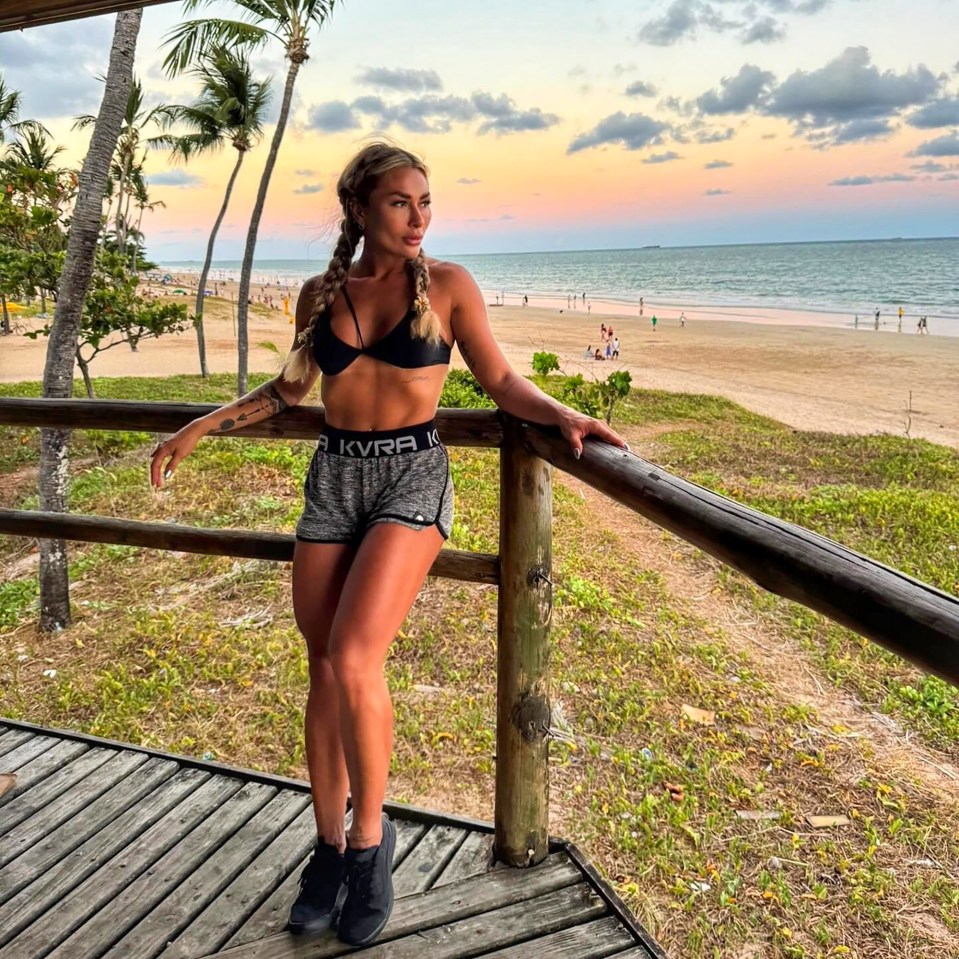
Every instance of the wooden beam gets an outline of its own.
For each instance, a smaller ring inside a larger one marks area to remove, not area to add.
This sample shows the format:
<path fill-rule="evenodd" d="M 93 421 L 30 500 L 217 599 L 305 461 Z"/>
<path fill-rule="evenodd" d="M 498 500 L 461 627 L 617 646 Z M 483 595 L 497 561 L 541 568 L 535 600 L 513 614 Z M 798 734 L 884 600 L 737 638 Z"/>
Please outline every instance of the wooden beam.
<path fill-rule="evenodd" d="M 818 534 L 755 510 L 676 476 L 635 455 L 602 443 L 589 442 L 581 460 L 574 460 L 568 443 L 555 433 L 526 424 L 523 435 L 525 446 L 536 454 L 750 577 L 761 587 L 826 615 L 923 669 L 959 686 L 959 599 Z"/>
<path fill-rule="evenodd" d="M 8 425 L 47 428 L 136 431 L 172 433 L 194 419 L 220 408 L 214 404 L 118 401 L 114 400 L 0 398 L 0 425 Z M 502 420 L 497 410 L 439 409 L 435 417 L 441 439 L 449 446 L 497 448 L 502 442 Z M 298 405 L 264 421 L 220 436 L 253 438 L 316 439 L 325 422 L 323 407 Z"/>
<path fill-rule="evenodd" d="M 501 453 L 500 512 L 500 586 L 498 602 L 496 765 L 494 854 L 498 860 L 513 866 L 533 866 L 547 855 L 549 821 L 548 734 L 550 723 L 549 676 L 549 623 L 551 614 L 552 468 L 544 460 L 524 449 L 521 423 L 507 417 Z"/>
<path fill-rule="evenodd" d="M 155 523 L 64 513 L 0 509 L 0 533 L 18 536 L 107 543 L 148 548 L 289 562 L 292 558 L 295 539 L 289 534 L 194 528 L 175 524 Z M 497 584 L 499 579 L 499 561 L 496 555 L 447 549 L 442 549 L 430 571 L 430 575 L 464 581 Z"/>
<path fill-rule="evenodd" d="M 125 10 L 168 2 L 172 0 L 4 0 L 0 5 L 0 32 L 8 31 L 55 23 L 85 17 L 116 13 Z"/>

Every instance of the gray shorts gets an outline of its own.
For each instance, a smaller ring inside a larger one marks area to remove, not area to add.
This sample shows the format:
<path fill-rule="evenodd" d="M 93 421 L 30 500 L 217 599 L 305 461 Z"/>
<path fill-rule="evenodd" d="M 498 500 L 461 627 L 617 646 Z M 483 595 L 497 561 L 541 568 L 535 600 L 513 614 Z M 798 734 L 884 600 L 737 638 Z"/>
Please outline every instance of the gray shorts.
<path fill-rule="evenodd" d="M 447 451 L 439 440 L 434 422 L 396 430 L 371 432 L 341 430 L 327 426 L 321 435 L 304 483 L 305 506 L 295 530 L 297 540 L 319 543 L 358 543 L 371 526 L 377 523 L 395 523 L 418 530 L 436 526 L 444 539 L 448 538 L 453 521 L 454 497 Z"/>

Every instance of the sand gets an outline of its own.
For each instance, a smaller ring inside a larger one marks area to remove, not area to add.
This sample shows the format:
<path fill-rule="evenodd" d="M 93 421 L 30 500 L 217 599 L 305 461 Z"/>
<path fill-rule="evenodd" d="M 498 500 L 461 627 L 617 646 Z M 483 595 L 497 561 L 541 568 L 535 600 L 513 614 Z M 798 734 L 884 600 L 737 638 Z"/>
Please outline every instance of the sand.
<path fill-rule="evenodd" d="M 637 387 L 720 395 L 799 429 L 854 433 L 906 433 L 918 437 L 959 448 L 959 341 L 954 337 L 915 335 L 913 323 L 904 331 L 823 327 L 821 316 L 759 310 L 707 314 L 689 309 L 685 328 L 678 323 L 678 308 L 658 309 L 656 303 L 645 303 L 645 316 L 616 314 L 617 305 L 593 302 L 591 313 L 552 306 L 489 306 L 490 326 L 508 359 L 518 371 L 528 374 L 533 351 L 546 350 L 558 354 L 563 371 L 603 378 L 616 367 L 629 370 Z M 193 330 L 178 336 L 142 341 L 136 354 L 123 344 L 98 355 L 91 368 L 95 376 L 158 376 L 199 371 Z M 279 309 L 256 303 L 249 312 L 250 370 L 278 371 L 280 358 L 260 343 L 273 343 L 285 353 L 292 341 L 293 326 L 282 308 L 282 296 L 275 285 L 271 289 L 254 287 L 253 296 L 272 295 Z M 209 367 L 214 373 L 235 371 L 235 338 L 230 299 L 208 297 L 205 316 Z M 47 341 L 17 335 L 0 340 L 0 382 L 41 379 Z M 620 339 L 620 361 L 599 362 L 584 358 L 586 345 L 599 346 L 601 322 L 612 325 Z M 235 291 L 235 284 L 217 283 L 221 293 Z M 660 317 L 654 333 L 649 317 L 653 311 Z M 193 308 L 193 297 L 174 297 Z M 465 365 L 454 350 L 453 367 Z"/>

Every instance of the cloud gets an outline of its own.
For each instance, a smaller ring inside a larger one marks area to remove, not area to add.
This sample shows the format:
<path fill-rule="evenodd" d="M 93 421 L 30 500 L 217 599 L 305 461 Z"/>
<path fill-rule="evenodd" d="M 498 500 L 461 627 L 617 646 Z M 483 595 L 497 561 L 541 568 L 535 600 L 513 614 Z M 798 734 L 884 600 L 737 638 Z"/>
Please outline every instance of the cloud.
<path fill-rule="evenodd" d="M 735 77 L 723 77 L 720 83 L 720 89 L 708 91 L 697 98 L 696 104 L 701 112 L 708 115 L 715 115 L 744 112 L 750 108 L 758 105 L 767 95 L 775 80 L 775 75 L 752 64 L 744 64 Z"/>
<path fill-rule="evenodd" d="M 937 161 L 928 160 L 921 163 L 912 165 L 911 168 L 916 171 L 926 173 L 936 173 L 945 172 L 952 169 L 954 165 L 947 165 Z"/>
<path fill-rule="evenodd" d="M 318 183 L 304 184 L 292 191 L 296 194 L 316 194 L 321 192 L 324 188 L 323 184 Z"/>
<path fill-rule="evenodd" d="M 335 100 L 312 106 L 308 112 L 307 128 L 323 132 L 334 133 L 358 128 L 360 125 L 359 121 L 350 105 L 340 100 Z"/>
<path fill-rule="evenodd" d="M 560 121 L 555 114 L 545 113 L 539 108 L 519 109 L 511 98 L 504 94 L 495 97 L 488 93 L 479 91 L 473 93 L 469 99 L 453 95 L 439 96 L 429 94 L 390 104 L 379 96 L 362 96 L 353 101 L 351 109 L 374 116 L 382 126 L 396 125 L 410 132 L 423 133 L 444 133 L 450 130 L 454 122 L 469 122 L 478 119 L 482 121 L 476 131 L 480 134 L 492 133 L 502 134 L 547 129 Z"/>
<path fill-rule="evenodd" d="M 359 83 L 380 88 L 406 92 L 412 92 L 439 91 L 443 89 L 442 81 L 436 71 L 432 70 L 409 68 L 395 68 L 373 67 L 361 71 L 354 80 Z"/>
<path fill-rule="evenodd" d="M 474 185 L 482 182 L 481 179 L 476 178 L 464 177 L 460 177 L 456 182 L 460 184 L 467 185 Z"/>
<path fill-rule="evenodd" d="M 828 186 L 841 187 L 850 187 L 870 185 L 887 182 L 911 182 L 917 179 L 914 175 L 898 174 L 894 174 L 881 176 L 866 176 L 862 175 L 840 178 L 829 183 Z"/>
<path fill-rule="evenodd" d="M 641 163 L 648 164 L 656 164 L 665 163 L 681 159 L 683 158 L 674 151 L 670 151 L 657 154 L 652 154 L 648 157 L 643 159 Z"/>
<path fill-rule="evenodd" d="M 959 156 L 959 132 L 954 132 L 923 143 L 912 152 L 910 156 Z"/>
<path fill-rule="evenodd" d="M 730 139 L 734 136 L 735 132 L 734 128 L 729 127 L 722 131 L 701 130 L 695 134 L 695 138 L 696 142 L 703 144 L 717 143 L 726 141 Z"/>
<path fill-rule="evenodd" d="M 760 43 L 771 43 L 784 38 L 786 32 L 784 27 L 770 16 L 766 16 L 747 26 L 740 35 L 741 42 L 745 44 Z"/>
<path fill-rule="evenodd" d="M 928 129 L 959 125 L 959 96 L 942 98 L 933 101 L 910 115 L 907 120 L 911 126 L 922 129 Z"/>
<path fill-rule="evenodd" d="M 705 164 L 704 168 L 708 170 L 728 168 L 733 166 L 732 162 L 721 160 L 714 160 Z"/>
<path fill-rule="evenodd" d="M 508 133 L 547 129 L 560 121 L 556 114 L 544 113 L 538 107 L 522 110 L 518 109 L 512 99 L 504 94 L 494 98 L 491 94 L 476 91 L 472 96 L 471 100 L 478 113 L 486 118 L 477 130 L 480 135 L 490 132 L 503 134 Z"/>
<path fill-rule="evenodd" d="M 959 174 L 950 172 L 942 175 L 937 178 L 940 181 L 952 181 L 959 180 Z"/>
<path fill-rule="evenodd" d="M 716 188 L 704 190 L 703 196 L 715 196 L 730 195 L 732 191 Z"/>
<path fill-rule="evenodd" d="M 22 91 L 22 117 L 41 117 L 45 120 L 82 114 L 97 114 L 103 94 L 103 84 L 96 77 L 105 75 L 111 48 L 114 17 L 89 17 L 82 21 L 82 29 L 75 23 L 54 24 L 22 31 L 0 33 L 0 59 L 7 87 Z M 68 77 L 64 72 L 65 65 L 69 65 Z"/>
<path fill-rule="evenodd" d="M 700 27 L 718 32 L 742 26 L 742 22 L 726 20 L 712 4 L 703 0 L 674 0 L 662 17 L 647 22 L 639 31 L 639 40 L 657 46 L 670 46 L 686 38 L 694 38 Z"/>
<path fill-rule="evenodd" d="M 155 174 L 147 174 L 148 183 L 152 186 L 193 187 L 205 184 L 204 178 L 181 169 L 175 169 L 160 172 Z"/>
<path fill-rule="evenodd" d="M 819 69 L 810 72 L 796 71 L 774 88 L 759 108 L 763 113 L 793 121 L 797 135 L 818 132 L 818 142 L 823 145 L 873 138 L 892 131 L 887 122 L 905 108 L 925 103 L 938 92 L 941 81 L 923 65 L 899 74 L 889 70 L 881 73 L 871 62 L 867 47 L 849 47 L 838 57 Z"/>
<path fill-rule="evenodd" d="M 509 214 L 503 214 L 496 218 L 500 221 L 508 221 L 513 220 L 516 218 Z"/>
<path fill-rule="evenodd" d="M 315 170 L 311 169 L 298 169 L 294 171 L 295 175 L 300 176 L 306 176 L 311 177 L 317 175 Z"/>
<path fill-rule="evenodd" d="M 625 94 L 629 96 L 641 96 L 648 97 L 655 96 L 658 92 L 655 86 L 644 81 L 635 81 L 628 86 L 625 90 Z"/>
<path fill-rule="evenodd" d="M 601 120 L 590 132 L 581 134 L 574 138 L 567 148 L 567 154 L 572 154 L 588 148 L 609 143 L 621 143 L 627 150 L 639 150 L 662 142 L 662 134 L 670 129 L 668 124 L 643 114 L 625 114 L 620 111 Z"/>

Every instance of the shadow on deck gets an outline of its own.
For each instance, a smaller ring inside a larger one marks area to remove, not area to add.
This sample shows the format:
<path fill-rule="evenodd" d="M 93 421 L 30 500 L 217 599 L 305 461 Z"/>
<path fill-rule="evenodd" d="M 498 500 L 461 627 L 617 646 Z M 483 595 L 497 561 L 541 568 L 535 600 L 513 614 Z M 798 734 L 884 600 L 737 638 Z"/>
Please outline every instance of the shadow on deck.
<path fill-rule="evenodd" d="M 297 939 L 282 931 L 300 872 L 316 837 L 307 783 L 8 720 L 0 720 L 0 773 L 13 773 L 17 778 L 0 797 L 0 959 L 197 959 L 216 956 L 234 959 L 297 959 L 354 953 L 378 959 L 450 959 L 466 957 L 565 959 L 665 959 L 664 953 L 572 844 L 552 839 L 547 859 L 529 870 L 491 864 L 492 825 L 400 805 L 386 806 L 398 829 L 393 876 L 397 899 L 390 923 L 376 944 L 356 951 L 328 935 Z"/>

